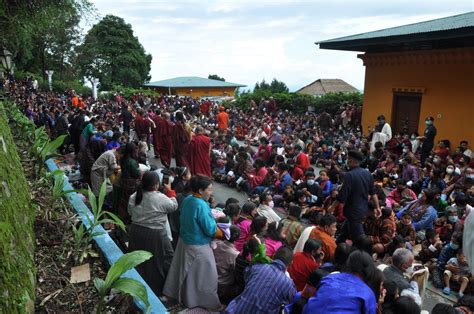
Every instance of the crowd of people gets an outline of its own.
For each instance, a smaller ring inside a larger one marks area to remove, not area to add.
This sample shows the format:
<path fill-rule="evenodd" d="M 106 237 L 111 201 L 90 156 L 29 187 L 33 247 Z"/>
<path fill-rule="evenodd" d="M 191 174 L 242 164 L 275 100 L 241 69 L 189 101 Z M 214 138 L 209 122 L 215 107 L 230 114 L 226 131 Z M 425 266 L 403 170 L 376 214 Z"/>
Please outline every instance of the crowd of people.
<path fill-rule="evenodd" d="M 128 231 L 122 244 L 123 250 L 146 250 L 153 253 L 153 258 L 138 266 L 138 270 L 154 292 L 166 302 L 175 299 L 188 308 L 197 307 L 231 313 L 383 313 L 420 313 L 428 280 L 448 295 L 455 293 L 459 299 L 456 304 L 438 304 L 431 313 L 472 313 L 474 306 L 472 291 L 473 247 L 474 160 L 467 140 L 452 148 L 448 138 L 436 141 L 435 119 L 427 117 L 423 136 L 407 130 L 394 134 L 382 114 L 368 137 L 364 136 L 361 127 L 361 107 L 351 104 L 342 104 L 336 113 L 300 114 L 280 109 L 272 98 L 249 103 L 249 109 L 226 108 L 214 101 L 174 96 L 150 97 L 138 94 L 127 100 L 119 94 L 107 99 L 82 98 L 72 90 L 61 93 L 39 91 L 31 79 L 20 82 L 10 81 L 5 84 L 7 92 L 25 114 L 39 127 L 44 127 L 51 137 L 68 135 L 59 152 L 70 158 L 81 175 L 80 181 L 88 184 L 97 196 L 104 181 L 107 185 L 107 206 L 127 224 Z M 213 194 L 213 182 L 231 186 L 247 194 L 245 203 L 232 197 L 219 204 Z M 157 168 L 150 158 L 159 159 L 162 167 Z"/>

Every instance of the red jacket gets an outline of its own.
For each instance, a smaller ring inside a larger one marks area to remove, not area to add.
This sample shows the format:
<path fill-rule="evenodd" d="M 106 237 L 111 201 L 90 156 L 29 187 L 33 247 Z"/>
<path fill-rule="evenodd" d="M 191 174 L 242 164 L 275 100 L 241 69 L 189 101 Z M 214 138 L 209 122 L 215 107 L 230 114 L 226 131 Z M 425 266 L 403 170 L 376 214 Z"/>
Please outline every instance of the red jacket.
<path fill-rule="evenodd" d="M 296 159 L 296 164 L 295 166 L 301 169 L 303 172 L 310 167 L 310 161 L 308 156 L 304 152 L 300 152 L 302 153 L 299 153 Z"/>
<path fill-rule="evenodd" d="M 294 256 L 293 260 L 288 269 L 288 272 L 293 280 L 298 291 L 302 291 L 305 286 L 310 275 L 314 270 L 320 267 L 318 263 L 310 253 L 300 252 L 296 252 Z"/>

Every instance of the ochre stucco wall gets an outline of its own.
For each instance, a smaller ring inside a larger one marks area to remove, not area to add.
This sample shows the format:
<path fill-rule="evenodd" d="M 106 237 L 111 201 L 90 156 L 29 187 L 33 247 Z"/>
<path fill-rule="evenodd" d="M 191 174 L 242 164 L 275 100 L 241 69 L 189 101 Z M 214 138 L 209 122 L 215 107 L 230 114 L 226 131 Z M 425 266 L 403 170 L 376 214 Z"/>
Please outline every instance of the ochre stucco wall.
<path fill-rule="evenodd" d="M 196 87 L 192 88 L 172 88 L 170 93 L 174 95 L 187 96 L 191 96 L 195 98 L 200 97 L 225 96 L 233 97 L 235 93 L 235 87 L 213 88 L 199 88 Z M 169 94 L 168 88 L 156 88 L 154 89 L 165 95 Z"/>
<path fill-rule="evenodd" d="M 367 54 L 358 56 L 364 61 L 366 68 L 362 121 L 364 132 L 368 132 L 366 127 L 375 125 L 377 115 L 384 114 L 391 123 L 394 91 L 422 92 L 422 98 L 420 111 L 419 134 L 423 134 L 425 127 L 424 120 L 426 116 L 433 116 L 435 119 L 434 123 L 438 131 L 436 140 L 449 139 L 453 148 L 457 146 L 461 140 L 465 139 L 469 141 L 471 149 L 474 145 L 474 49 L 470 48 L 439 50 L 420 52 Z"/>

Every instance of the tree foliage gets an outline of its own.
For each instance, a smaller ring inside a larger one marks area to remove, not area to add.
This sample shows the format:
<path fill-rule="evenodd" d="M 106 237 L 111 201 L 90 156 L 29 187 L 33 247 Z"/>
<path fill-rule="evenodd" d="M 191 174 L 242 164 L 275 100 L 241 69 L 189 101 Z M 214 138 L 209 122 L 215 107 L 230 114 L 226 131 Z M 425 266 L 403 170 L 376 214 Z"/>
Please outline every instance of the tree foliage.
<path fill-rule="evenodd" d="M 269 91 L 272 93 L 288 93 L 289 91 L 288 87 L 287 86 L 284 82 L 280 81 L 279 81 L 275 78 L 274 78 L 271 83 L 267 83 L 264 78 L 260 83 L 258 82 L 256 83 L 254 88 L 254 92 L 260 90 Z"/>
<path fill-rule="evenodd" d="M 223 81 L 225 82 L 225 78 L 221 77 L 216 74 L 209 74 L 208 77 L 208 79 L 212 79 L 216 80 Z"/>
<path fill-rule="evenodd" d="M 93 7 L 88 0 L 61 0 L 57 1 L 47 0 L 32 0 L 16 1 L 0 0 L 0 45 L 8 49 L 12 53 L 16 69 L 33 73 L 45 78 L 44 70 L 54 70 L 56 79 L 65 80 L 77 78 L 73 64 L 75 56 L 75 46 L 80 38 L 80 30 L 79 23 L 82 18 L 86 18 L 94 12 Z"/>
<path fill-rule="evenodd" d="M 98 23 L 94 25 L 85 37 L 84 43 L 79 47 L 78 66 L 82 75 L 86 77 L 94 77 L 100 79 L 100 89 L 107 90 L 116 85 L 121 85 L 134 87 L 138 87 L 150 79 L 149 75 L 152 56 L 146 53 L 138 38 L 134 36 L 132 28 L 130 24 L 125 23 L 124 19 L 111 15 L 107 15 Z"/>
<path fill-rule="evenodd" d="M 155 97 L 159 97 L 160 93 L 155 90 L 147 88 L 136 88 L 121 86 L 114 86 L 105 93 L 101 93 L 100 98 L 105 99 L 115 99 L 115 94 L 120 94 L 126 99 L 130 99 L 135 95 L 139 94 L 144 96 Z"/>

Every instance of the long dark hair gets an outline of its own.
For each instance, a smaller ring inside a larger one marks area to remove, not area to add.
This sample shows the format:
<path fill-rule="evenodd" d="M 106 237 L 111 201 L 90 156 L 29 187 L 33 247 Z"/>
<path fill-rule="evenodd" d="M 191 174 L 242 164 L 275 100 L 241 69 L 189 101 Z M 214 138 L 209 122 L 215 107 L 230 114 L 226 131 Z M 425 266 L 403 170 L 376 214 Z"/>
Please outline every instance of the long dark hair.
<path fill-rule="evenodd" d="M 344 272 L 360 275 L 365 283 L 369 285 L 375 279 L 376 273 L 377 268 L 375 266 L 372 258 L 367 252 L 359 250 L 354 250 L 349 256 L 343 269 Z"/>
<path fill-rule="evenodd" d="M 197 175 L 192 177 L 190 183 L 192 192 L 197 193 L 199 193 L 199 190 L 204 190 L 209 187 L 212 183 L 211 179 L 208 178 L 208 177 L 200 175 Z"/>
<path fill-rule="evenodd" d="M 259 242 L 256 238 L 252 237 L 245 242 L 241 255 L 242 257 L 247 258 L 249 255 L 252 256 L 257 253 L 259 244 Z"/>
<path fill-rule="evenodd" d="M 281 231 L 283 227 L 283 225 L 282 223 L 272 222 L 268 224 L 268 228 L 267 232 L 266 237 L 270 238 L 276 241 L 279 241 L 284 242 L 284 239 L 281 238 Z"/>
<path fill-rule="evenodd" d="M 425 195 L 426 197 L 426 201 L 424 202 L 428 205 L 433 205 L 435 201 L 435 197 L 437 190 L 436 192 L 436 188 L 433 188 L 429 189 L 423 189 L 422 191 Z"/>
<path fill-rule="evenodd" d="M 129 158 L 131 158 L 137 160 L 138 156 L 137 155 L 137 150 L 136 146 L 133 142 L 129 142 L 131 143 L 127 143 L 122 149 L 122 153 L 121 164 L 122 169 L 125 168 L 125 161 Z"/>
<path fill-rule="evenodd" d="M 243 207 L 242 205 L 242 210 L 241 212 L 246 215 L 251 216 L 253 211 L 257 206 L 255 203 L 249 201 L 249 202 L 244 203 Z"/>
<path fill-rule="evenodd" d="M 258 216 L 254 218 L 250 226 L 250 230 L 253 234 L 260 235 L 263 231 L 264 228 L 267 223 L 267 218 L 263 216 Z"/>
<path fill-rule="evenodd" d="M 135 205 L 138 206 L 142 201 L 143 197 L 143 193 L 146 192 L 150 191 L 156 186 L 159 184 L 159 176 L 156 172 L 152 171 L 148 171 L 143 174 L 142 179 L 137 189 L 135 201 Z"/>
<path fill-rule="evenodd" d="M 374 276 L 371 281 L 367 283 L 374 293 L 376 301 L 377 303 L 380 297 L 380 289 L 381 285 L 384 280 L 384 276 L 382 271 L 377 268 L 376 269 Z"/>

